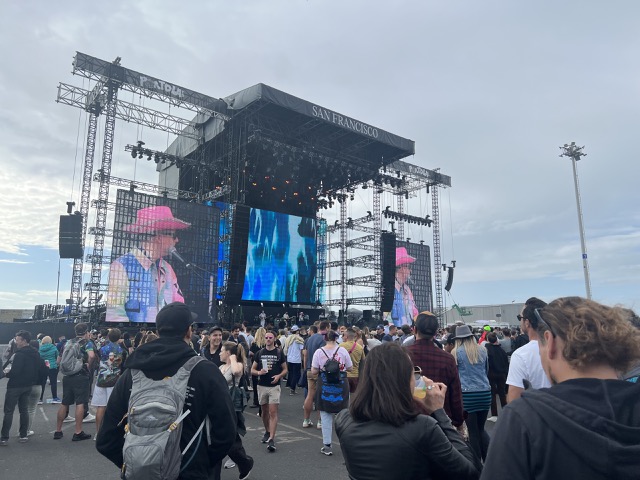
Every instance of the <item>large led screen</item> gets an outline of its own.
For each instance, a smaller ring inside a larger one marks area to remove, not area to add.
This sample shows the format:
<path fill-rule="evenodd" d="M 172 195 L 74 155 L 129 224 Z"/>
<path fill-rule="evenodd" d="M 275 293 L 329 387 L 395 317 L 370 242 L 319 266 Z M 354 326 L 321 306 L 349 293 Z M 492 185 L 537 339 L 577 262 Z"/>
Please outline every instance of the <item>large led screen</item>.
<path fill-rule="evenodd" d="M 316 303 L 316 282 L 317 262 L 316 239 L 316 220 L 259 209 L 251 208 L 250 213 L 247 259 L 242 300 L 249 301 L 281 302 L 305 304 Z"/>
<path fill-rule="evenodd" d="M 216 316 L 217 294 L 219 222 L 220 210 L 215 207 L 138 193 L 120 189 L 117 193 L 107 300 L 106 322 L 117 322 L 154 323 L 158 311 L 166 304 L 177 301 L 186 303 L 202 322 L 212 321 Z"/>
<path fill-rule="evenodd" d="M 395 287 L 393 308 L 389 315 L 394 324 L 398 326 L 407 324 L 411 325 L 416 315 L 423 310 L 433 311 L 430 250 L 428 245 L 418 244 L 401 241 L 396 241 L 395 278 Z"/>

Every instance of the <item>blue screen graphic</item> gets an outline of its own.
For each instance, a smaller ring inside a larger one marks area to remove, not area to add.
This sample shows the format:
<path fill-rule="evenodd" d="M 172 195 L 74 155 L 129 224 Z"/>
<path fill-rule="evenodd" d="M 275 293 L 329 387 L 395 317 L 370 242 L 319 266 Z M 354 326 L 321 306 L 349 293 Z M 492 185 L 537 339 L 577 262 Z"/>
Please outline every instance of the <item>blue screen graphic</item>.
<path fill-rule="evenodd" d="M 316 280 L 317 262 L 316 239 L 316 219 L 306 218 L 252 208 L 250 212 L 249 233 L 245 277 L 242 300 L 251 301 L 266 301 L 311 304 L 316 302 Z"/>

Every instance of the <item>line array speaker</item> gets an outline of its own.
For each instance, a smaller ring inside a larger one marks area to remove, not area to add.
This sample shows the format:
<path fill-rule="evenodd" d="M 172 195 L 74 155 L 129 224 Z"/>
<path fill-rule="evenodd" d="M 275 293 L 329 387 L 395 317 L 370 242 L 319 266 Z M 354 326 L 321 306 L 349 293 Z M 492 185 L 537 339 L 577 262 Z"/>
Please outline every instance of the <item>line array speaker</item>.
<path fill-rule="evenodd" d="M 241 300 L 244 284 L 247 256 L 250 214 L 250 208 L 245 205 L 235 205 L 233 220 L 230 253 L 230 260 L 228 281 L 225 298 L 225 302 L 231 304 L 239 304 Z"/>
<path fill-rule="evenodd" d="M 448 267 L 447 274 L 447 280 L 444 289 L 449 292 L 452 287 L 453 280 L 454 276 L 454 268 L 452 267 Z"/>
<path fill-rule="evenodd" d="M 75 215 L 66 215 L 60 216 L 59 231 L 59 256 L 64 259 L 71 258 L 83 258 L 82 225 L 82 216 L 74 214 Z"/>
<path fill-rule="evenodd" d="M 396 250 L 396 238 L 394 233 L 381 233 L 381 244 L 382 288 L 381 311 L 388 312 L 392 310 L 393 306 L 395 290 L 395 272 Z"/>

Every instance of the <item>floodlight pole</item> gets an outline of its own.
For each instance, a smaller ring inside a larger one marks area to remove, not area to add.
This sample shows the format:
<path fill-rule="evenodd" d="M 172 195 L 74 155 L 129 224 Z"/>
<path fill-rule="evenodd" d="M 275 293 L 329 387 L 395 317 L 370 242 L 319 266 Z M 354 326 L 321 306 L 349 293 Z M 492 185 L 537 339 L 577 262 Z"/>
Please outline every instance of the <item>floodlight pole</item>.
<path fill-rule="evenodd" d="M 567 157 L 571 158 L 572 162 L 575 191 L 577 205 L 578 219 L 580 234 L 581 245 L 584 276 L 585 280 L 586 297 L 591 300 L 591 289 L 589 273 L 588 260 L 586 246 L 580 195 L 577 171 L 577 161 L 588 154 L 582 152 L 584 147 L 577 147 L 574 141 L 570 144 L 566 144 L 559 148 L 564 151 L 559 157 Z"/>

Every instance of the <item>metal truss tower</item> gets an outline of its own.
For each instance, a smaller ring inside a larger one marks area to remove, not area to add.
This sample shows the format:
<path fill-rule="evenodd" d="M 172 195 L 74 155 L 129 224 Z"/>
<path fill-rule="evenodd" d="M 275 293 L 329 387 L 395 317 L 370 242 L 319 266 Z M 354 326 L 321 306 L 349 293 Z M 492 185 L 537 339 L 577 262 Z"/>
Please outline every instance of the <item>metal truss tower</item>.
<path fill-rule="evenodd" d="M 108 180 L 110 176 L 113 150 L 113 143 L 115 130 L 116 110 L 118 84 L 112 80 L 107 80 L 106 85 L 105 127 L 100 175 L 107 180 L 100 180 L 96 220 L 96 231 L 94 237 L 94 247 L 91 262 L 91 275 L 89 285 L 89 307 L 97 306 L 101 283 L 104 244 L 107 214 L 107 204 L 109 196 L 109 184 Z"/>
<path fill-rule="evenodd" d="M 434 269 L 434 276 L 436 300 L 436 315 L 441 319 L 444 312 L 444 307 L 442 287 L 441 253 L 440 237 L 439 194 L 438 184 L 431 184 L 432 211 L 433 247 Z"/>
<path fill-rule="evenodd" d="M 90 201 L 91 181 L 95 150 L 95 146 L 98 118 L 101 108 L 99 102 L 95 102 L 90 108 L 90 114 L 88 122 L 88 131 L 86 141 L 86 146 L 83 173 L 83 180 L 81 190 L 80 211 L 82 219 L 82 229 L 81 234 L 83 253 L 85 246 L 85 239 L 87 231 L 87 224 Z M 73 264 L 71 291 L 71 308 L 73 313 L 81 301 L 82 289 L 83 257 L 74 259 Z"/>
<path fill-rule="evenodd" d="M 317 254 L 318 262 L 317 266 L 318 278 L 316 299 L 318 303 L 322 303 L 324 298 L 322 294 L 326 278 L 327 242 L 327 223 L 325 219 L 321 218 L 318 221 L 318 226 L 317 239 L 318 237 Z"/>
<path fill-rule="evenodd" d="M 348 276 L 347 261 L 347 202 L 345 199 L 340 205 L 340 245 L 341 243 L 340 252 L 340 276 L 341 282 L 340 289 L 341 295 L 340 300 L 340 304 L 344 317 L 348 313 L 346 312 L 348 303 L 347 299 L 348 294 L 347 285 Z"/>
<path fill-rule="evenodd" d="M 399 241 L 404 241 L 405 237 L 404 232 L 404 221 L 398 218 L 397 223 L 397 229 L 396 236 Z M 397 201 L 397 212 L 404 215 L 404 201 L 402 192 L 395 192 Z"/>
<path fill-rule="evenodd" d="M 375 281 L 374 290 L 375 296 L 378 300 L 375 304 L 375 310 L 380 311 L 382 294 L 382 277 L 381 244 L 381 194 L 379 188 L 373 188 L 373 214 L 374 256 L 374 271 Z"/>

